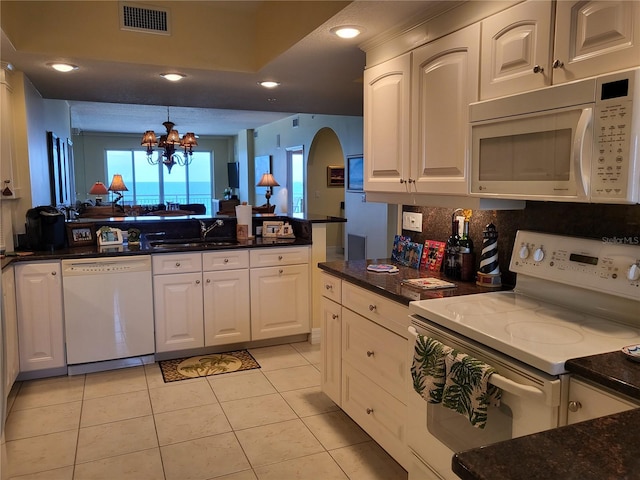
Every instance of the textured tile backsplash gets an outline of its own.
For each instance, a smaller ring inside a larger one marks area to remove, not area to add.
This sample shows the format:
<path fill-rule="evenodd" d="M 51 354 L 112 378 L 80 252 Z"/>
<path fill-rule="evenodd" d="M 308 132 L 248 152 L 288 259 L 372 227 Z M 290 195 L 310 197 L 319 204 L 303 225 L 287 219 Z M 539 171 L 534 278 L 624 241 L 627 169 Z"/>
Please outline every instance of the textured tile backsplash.
<path fill-rule="evenodd" d="M 483 237 L 482 231 L 490 222 L 495 225 L 499 234 L 498 242 L 500 267 L 504 284 L 513 284 L 516 276 L 508 271 L 508 266 L 515 236 L 517 230 L 527 230 L 600 239 L 619 239 L 619 241 L 640 242 L 640 205 L 600 205 L 527 201 L 526 209 L 507 211 L 484 211 L 474 210 L 470 223 L 470 235 L 474 243 L 476 255 L 476 267 L 478 267 Z M 411 237 L 413 241 L 422 242 L 427 239 L 445 241 L 450 236 L 452 209 L 403 205 L 403 211 L 420 212 L 423 216 L 423 231 L 420 233 L 404 230 L 403 234 Z"/>

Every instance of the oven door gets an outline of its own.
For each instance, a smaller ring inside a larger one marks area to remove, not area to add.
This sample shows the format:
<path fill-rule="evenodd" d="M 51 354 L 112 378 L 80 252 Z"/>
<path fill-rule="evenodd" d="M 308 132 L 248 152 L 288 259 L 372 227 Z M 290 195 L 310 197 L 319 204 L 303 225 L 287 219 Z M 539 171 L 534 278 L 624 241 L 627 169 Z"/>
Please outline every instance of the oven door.
<path fill-rule="evenodd" d="M 412 316 L 410 331 L 414 335 L 409 338 L 408 356 L 413 359 L 414 340 L 416 333 L 429 336 L 492 365 L 498 373 L 492 376 L 491 382 L 503 389 L 501 406 L 489 408 L 487 426 L 483 429 L 472 427 L 466 418 L 438 404 L 428 404 L 414 389 L 410 381 L 408 400 L 409 417 L 407 435 L 411 456 L 409 479 L 459 479 L 451 470 L 451 460 L 454 453 L 553 428 L 559 426 L 560 400 L 562 378 L 554 377 L 532 369 L 499 353 L 481 346 L 442 327 L 436 326 L 417 316 Z"/>

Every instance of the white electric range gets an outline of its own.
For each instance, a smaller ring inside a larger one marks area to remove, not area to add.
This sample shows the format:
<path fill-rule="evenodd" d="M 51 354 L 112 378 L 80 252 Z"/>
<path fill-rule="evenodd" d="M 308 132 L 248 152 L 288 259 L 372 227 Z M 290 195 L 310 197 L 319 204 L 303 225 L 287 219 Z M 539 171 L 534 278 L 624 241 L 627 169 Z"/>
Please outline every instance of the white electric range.
<path fill-rule="evenodd" d="M 640 344 L 640 238 L 610 238 L 599 240 L 560 236 L 527 231 L 518 231 L 511 256 L 510 270 L 518 274 L 514 291 L 499 291 L 410 302 L 411 334 L 429 336 L 492 365 L 496 371 L 489 381 L 503 390 L 502 403 L 499 408 L 490 407 L 487 426 L 484 430 L 474 429 L 464 417 L 439 405 L 427 403 L 411 389 L 408 399 L 410 420 L 407 431 L 408 444 L 412 455 L 409 471 L 410 480 L 427 478 L 452 480 L 458 478 L 451 470 L 451 456 L 456 452 L 557 427 L 567 421 L 563 413 L 568 387 L 568 376 L 564 366 L 567 359 L 620 350 L 627 345 Z M 413 342 L 409 342 L 409 355 L 413 355 Z"/>

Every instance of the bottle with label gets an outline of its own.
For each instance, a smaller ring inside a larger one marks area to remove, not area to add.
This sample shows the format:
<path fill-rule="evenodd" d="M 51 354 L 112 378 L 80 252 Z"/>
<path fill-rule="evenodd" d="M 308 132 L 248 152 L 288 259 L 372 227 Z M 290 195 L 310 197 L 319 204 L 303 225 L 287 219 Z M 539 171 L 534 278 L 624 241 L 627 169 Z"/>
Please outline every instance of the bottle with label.
<path fill-rule="evenodd" d="M 475 267 L 475 257 L 473 247 L 473 242 L 469 235 L 469 222 L 466 218 L 463 225 L 463 232 L 459 242 L 459 250 L 460 276 L 460 280 L 465 281 L 471 281 L 473 278 Z"/>
<path fill-rule="evenodd" d="M 460 247 L 460 238 L 458 233 L 459 229 L 459 223 L 457 219 L 453 219 L 452 222 L 452 228 L 451 235 L 446 243 L 445 253 L 444 272 L 447 277 L 454 279 L 460 279 L 460 265 L 458 256 Z"/>

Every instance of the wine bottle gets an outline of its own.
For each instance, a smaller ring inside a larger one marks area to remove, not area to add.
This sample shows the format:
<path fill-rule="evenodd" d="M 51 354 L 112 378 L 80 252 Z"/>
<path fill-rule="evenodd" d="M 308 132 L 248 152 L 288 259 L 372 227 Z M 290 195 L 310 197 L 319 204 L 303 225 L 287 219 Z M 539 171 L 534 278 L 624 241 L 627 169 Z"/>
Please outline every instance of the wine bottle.
<path fill-rule="evenodd" d="M 460 238 L 458 233 L 459 227 L 459 223 L 457 219 L 452 220 L 452 228 L 451 235 L 446 243 L 445 254 L 445 262 L 444 272 L 447 277 L 455 279 L 460 279 L 460 265 L 458 257 L 460 246 Z"/>
<path fill-rule="evenodd" d="M 459 253 L 458 257 L 460 265 L 460 280 L 465 281 L 469 281 L 473 280 L 475 267 L 475 256 L 473 250 L 473 242 L 469 235 L 469 221 L 465 219 L 463 226 L 463 233 L 459 241 Z"/>

